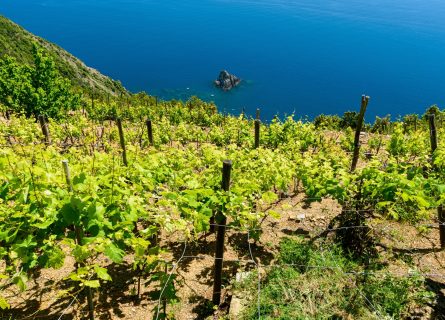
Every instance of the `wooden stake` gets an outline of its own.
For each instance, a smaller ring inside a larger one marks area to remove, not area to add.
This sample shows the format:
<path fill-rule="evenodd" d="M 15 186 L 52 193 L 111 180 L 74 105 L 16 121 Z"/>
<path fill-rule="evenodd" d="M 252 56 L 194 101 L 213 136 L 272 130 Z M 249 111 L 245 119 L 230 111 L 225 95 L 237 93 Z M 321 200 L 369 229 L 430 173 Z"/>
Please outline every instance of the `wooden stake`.
<path fill-rule="evenodd" d="M 68 164 L 68 160 L 62 160 L 62 164 L 64 171 L 64 173 L 66 181 L 69 191 L 69 192 L 73 192 L 73 190 L 70 173 Z"/>
<path fill-rule="evenodd" d="M 94 320 L 94 306 L 92 294 L 92 291 L 90 287 L 87 287 L 87 298 L 89 310 L 89 320 Z"/>
<path fill-rule="evenodd" d="M 225 231 L 226 227 L 226 215 L 222 212 L 218 212 L 218 219 L 215 220 L 218 224 L 217 230 L 216 249 L 215 256 L 214 277 L 213 300 L 213 304 L 219 306 L 221 301 L 222 274 L 223 261 L 224 249 Z M 230 160 L 223 161 L 222 178 L 222 188 L 225 192 L 229 190 L 230 183 L 230 179 L 232 164 Z"/>
<path fill-rule="evenodd" d="M 431 156 L 433 159 L 434 153 L 438 147 L 437 137 L 437 133 L 435 121 L 435 115 L 430 113 L 429 118 L 430 139 L 431 143 Z M 438 208 L 439 232 L 440 230 L 440 239 L 441 249 L 445 248 L 445 212 L 442 205 L 441 204 Z M 433 163 L 433 168 L 436 169 L 436 168 Z"/>
<path fill-rule="evenodd" d="M 434 153 L 438 146 L 437 141 L 437 134 L 435 120 L 435 115 L 430 113 L 429 118 L 430 137 L 431 145 L 431 151 L 433 156 L 433 152 Z"/>
<path fill-rule="evenodd" d="M 39 121 L 42 131 L 43 134 L 45 138 L 45 141 L 46 145 L 50 145 L 51 144 L 51 140 L 50 138 L 48 125 L 44 115 L 39 115 L 38 117 Z"/>
<path fill-rule="evenodd" d="M 152 147 L 153 145 L 153 136 L 152 125 L 152 121 L 148 119 L 149 120 L 146 120 L 147 131 L 148 135 L 149 142 Z"/>
<path fill-rule="evenodd" d="M 256 119 L 259 120 L 260 120 L 260 110 L 258 107 L 256 110 Z"/>
<path fill-rule="evenodd" d="M 122 123 L 120 118 L 117 119 L 117 124 L 118 128 L 120 141 L 122 152 L 122 157 L 124 166 L 128 166 L 126 151 L 124 135 L 122 127 Z"/>
<path fill-rule="evenodd" d="M 350 171 L 352 172 L 355 171 L 359 157 L 360 143 L 360 136 L 361 130 L 363 125 L 364 117 L 369 100 L 369 96 L 367 96 L 363 95 L 362 98 L 360 112 L 358 116 L 357 126 L 355 134 L 354 147 L 352 162 Z"/>
<path fill-rule="evenodd" d="M 255 121 L 255 149 L 259 148 L 260 142 L 260 121 L 261 120 L 257 119 Z"/>
<path fill-rule="evenodd" d="M 442 205 L 441 204 L 438 208 L 439 229 L 440 231 L 440 242 L 442 250 L 444 247 L 445 249 L 445 211 Z"/>

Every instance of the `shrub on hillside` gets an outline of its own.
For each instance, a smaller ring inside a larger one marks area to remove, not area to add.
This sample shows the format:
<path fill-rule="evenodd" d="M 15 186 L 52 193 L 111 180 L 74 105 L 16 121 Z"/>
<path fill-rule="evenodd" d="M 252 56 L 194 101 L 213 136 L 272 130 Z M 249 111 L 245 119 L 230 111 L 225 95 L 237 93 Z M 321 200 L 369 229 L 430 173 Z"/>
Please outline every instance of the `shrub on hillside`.
<path fill-rule="evenodd" d="M 68 110 L 73 110 L 78 109 L 80 102 L 80 96 L 74 93 L 70 82 L 59 74 L 55 67 L 54 61 L 49 57 L 44 55 L 43 51 L 35 44 L 33 51 L 34 61 L 34 66 L 25 65 L 18 63 L 16 59 L 5 55 L 0 61 L 0 103 L 14 112 L 24 114 L 28 117 L 35 116 L 42 114 L 52 118 L 60 118 Z"/>

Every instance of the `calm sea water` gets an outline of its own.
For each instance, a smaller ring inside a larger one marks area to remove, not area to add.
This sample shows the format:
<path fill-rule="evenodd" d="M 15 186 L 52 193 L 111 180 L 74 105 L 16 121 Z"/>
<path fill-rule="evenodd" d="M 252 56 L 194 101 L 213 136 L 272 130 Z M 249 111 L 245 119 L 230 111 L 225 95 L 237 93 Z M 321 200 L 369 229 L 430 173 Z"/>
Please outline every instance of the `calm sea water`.
<path fill-rule="evenodd" d="M 0 13 L 20 24 L 30 31 L 58 44 L 79 57 L 89 65 L 122 82 L 131 91 L 144 91 L 165 98 L 187 98 L 192 95 L 216 102 L 220 110 L 237 113 L 244 107 L 252 114 L 257 107 L 262 108 L 262 116 L 269 119 L 275 114 L 285 115 L 295 112 L 296 116 L 314 116 L 321 113 L 336 114 L 358 109 L 361 93 L 371 95 L 367 119 L 388 114 L 394 116 L 414 112 L 420 113 L 433 103 L 445 108 L 445 0 L 182 0 L 1 0 Z M 221 92 L 213 87 L 212 83 L 221 69 L 226 69 L 244 79 L 242 86 L 230 92 Z"/>

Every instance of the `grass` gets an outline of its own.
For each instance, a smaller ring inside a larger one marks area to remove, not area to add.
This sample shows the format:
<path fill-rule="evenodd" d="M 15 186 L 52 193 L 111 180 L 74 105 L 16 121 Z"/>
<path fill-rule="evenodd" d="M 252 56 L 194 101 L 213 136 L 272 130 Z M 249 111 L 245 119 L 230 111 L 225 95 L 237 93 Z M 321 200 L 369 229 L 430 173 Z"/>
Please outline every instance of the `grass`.
<path fill-rule="evenodd" d="M 363 274 L 364 267 L 350 258 L 336 245 L 326 244 L 319 246 L 311 245 L 301 238 L 291 239 L 287 238 L 281 242 L 280 251 L 277 257 L 279 266 L 271 268 L 263 280 L 260 301 L 261 319 L 279 319 L 283 320 L 310 319 L 398 319 L 407 318 L 411 311 L 426 303 L 431 302 L 433 294 L 426 289 L 423 278 L 419 276 L 405 277 L 399 277 L 391 275 L 383 269 L 368 274 Z M 252 274 L 247 280 L 235 286 L 236 290 L 249 301 L 248 306 L 243 312 L 239 319 L 258 319 L 256 299 L 257 295 L 257 274 Z"/>

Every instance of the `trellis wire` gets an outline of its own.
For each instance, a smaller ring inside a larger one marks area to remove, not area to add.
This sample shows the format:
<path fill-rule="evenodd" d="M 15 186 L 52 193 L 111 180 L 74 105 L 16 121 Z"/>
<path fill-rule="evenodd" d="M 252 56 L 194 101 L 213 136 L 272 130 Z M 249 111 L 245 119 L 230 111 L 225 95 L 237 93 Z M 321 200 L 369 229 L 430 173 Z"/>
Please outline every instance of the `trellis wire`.
<path fill-rule="evenodd" d="M 158 320 L 160 312 L 160 308 L 162 297 L 163 294 L 168 285 L 169 282 L 175 270 L 179 265 L 179 264 L 182 260 L 184 258 L 187 247 L 187 242 L 184 242 L 184 248 L 181 256 L 176 263 L 172 263 L 172 268 L 166 281 L 160 293 L 157 306 L 156 319 L 157 320 Z"/>
<path fill-rule="evenodd" d="M 66 312 L 72 305 L 77 298 L 83 290 L 80 290 L 74 297 L 70 303 L 63 311 L 59 318 L 56 320 L 61 320 L 61 319 Z M 91 279 L 93 275 L 91 275 L 88 280 L 92 280 Z"/>
<path fill-rule="evenodd" d="M 304 267 L 308 269 L 314 269 L 312 268 L 322 269 L 341 270 L 341 274 L 349 276 L 368 275 L 398 276 L 401 277 L 437 277 L 445 280 L 445 274 L 435 273 L 418 273 L 414 272 L 408 273 L 360 271 L 343 271 L 343 268 L 338 265 L 336 267 L 330 266 L 312 265 L 308 265 L 288 263 L 289 264 L 272 264 L 268 266 L 262 266 L 262 268 L 273 268 L 296 267 Z M 244 231 L 247 233 L 247 242 L 249 254 L 251 259 L 247 260 L 237 259 L 221 259 L 225 262 L 231 262 L 248 264 L 252 264 L 256 267 L 258 275 L 257 298 L 257 307 L 258 319 L 261 319 L 261 278 L 260 267 L 254 257 L 250 241 L 250 232 L 259 230 L 257 229 L 249 229 Z M 170 279 L 175 269 L 179 269 L 179 262 L 185 259 L 208 259 L 209 257 L 185 255 L 186 248 L 185 247 L 183 253 L 172 269 L 169 275 L 169 279 Z M 361 291 L 359 293 L 372 310 L 381 318 L 383 318 L 379 311 Z M 328 229 L 330 231 L 334 231 L 349 228 L 361 228 L 365 226 L 349 226 L 351 227 Z M 158 302 L 158 309 L 161 301 L 161 296 Z M 219 258 L 211 257 L 212 260 L 216 260 Z M 240 230 L 236 226 L 233 230 Z M 164 286 L 163 291 L 168 283 L 168 281 Z M 227 228 L 232 228 L 229 224 Z"/>
<path fill-rule="evenodd" d="M 260 269 L 258 264 L 255 260 L 252 251 L 250 241 L 250 232 L 247 233 L 248 239 L 247 241 L 250 255 L 250 256 L 253 262 L 256 266 L 257 267 L 258 279 L 258 284 L 257 301 L 257 305 L 258 319 L 261 319 L 261 278 Z"/>
<path fill-rule="evenodd" d="M 234 262 L 242 264 L 253 264 L 257 270 L 258 274 L 258 285 L 257 290 L 258 294 L 257 299 L 257 305 L 258 319 L 261 319 L 261 276 L 260 272 L 261 268 L 265 269 L 274 268 L 297 267 L 303 267 L 307 269 L 336 270 L 341 271 L 341 274 L 348 276 L 369 275 L 395 276 L 404 277 L 437 277 L 445 280 L 445 274 L 438 273 L 396 272 L 383 272 L 363 271 L 343 270 L 343 268 L 339 266 L 309 265 L 290 263 L 271 264 L 266 266 L 260 266 L 256 261 L 254 257 L 252 247 L 250 241 L 250 233 L 260 229 L 253 229 L 241 230 L 239 227 L 227 225 L 227 228 L 237 231 L 243 231 L 247 233 L 247 238 L 248 252 L 251 259 L 223 259 L 224 262 Z M 177 261 L 172 263 L 172 268 L 164 285 L 160 292 L 159 298 L 157 302 L 157 314 L 156 319 L 159 318 L 162 297 L 173 275 L 180 267 L 180 262 L 186 259 L 210 259 L 215 260 L 218 258 L 212 257 L 186 255 L 188 243 L 184 241 L 184 248 L 180 257 Z M 58 318 L 60 320 L 74 303 L 82 291 L 79 291 L 74 297 Z M 375 312 L 381 317 L 379 312 L 362 293 L 360 293 Z M 332 231 L 344 229 L 345 228 L 326 229 Z M 349 228 L 361 228 L 364 226 L 350 226 Z"/>

